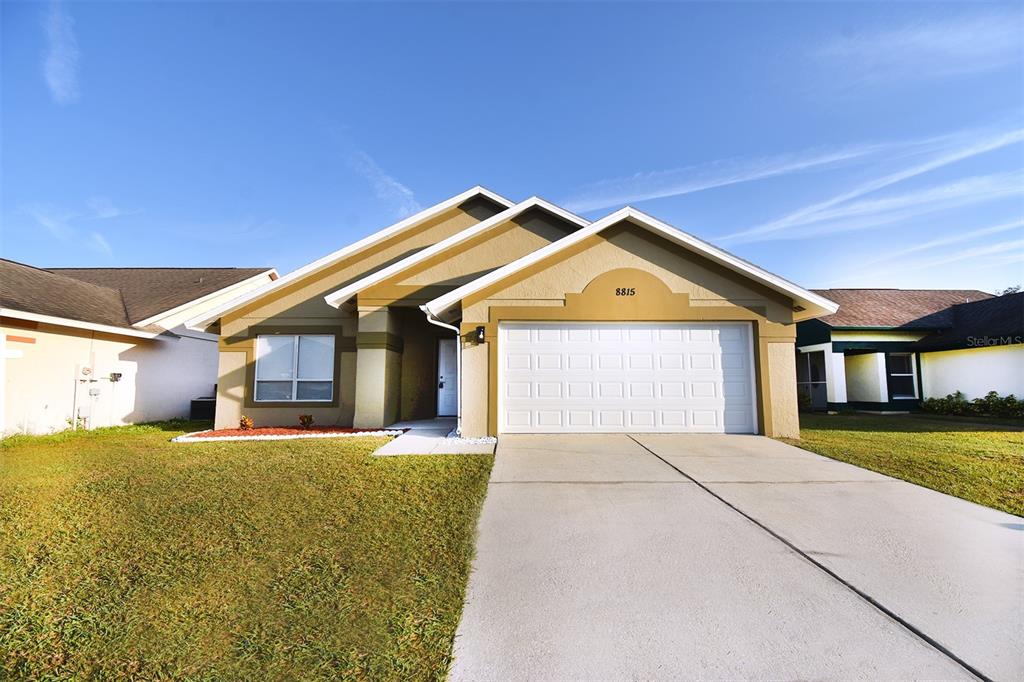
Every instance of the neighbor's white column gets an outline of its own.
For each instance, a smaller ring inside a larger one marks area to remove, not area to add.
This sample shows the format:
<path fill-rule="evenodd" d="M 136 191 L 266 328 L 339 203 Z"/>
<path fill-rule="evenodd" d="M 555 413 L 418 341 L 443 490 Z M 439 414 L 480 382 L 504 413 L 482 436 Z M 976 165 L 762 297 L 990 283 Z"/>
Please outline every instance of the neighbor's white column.
<path fill-rule="evenodd" d="M 827 350 L 824 352 L 827 398 L 828 403 L 847 403 L 847 391 L 845 357 L 843 353 L 838 353 Z"/>
<path fill-rule="evenodd" d="M 887 385 L 886 353 L 877 353 L 872 355 L 875 365 L 874 369 L 877 377 L 878 402 L 884 403 L 889 401 Z"/>

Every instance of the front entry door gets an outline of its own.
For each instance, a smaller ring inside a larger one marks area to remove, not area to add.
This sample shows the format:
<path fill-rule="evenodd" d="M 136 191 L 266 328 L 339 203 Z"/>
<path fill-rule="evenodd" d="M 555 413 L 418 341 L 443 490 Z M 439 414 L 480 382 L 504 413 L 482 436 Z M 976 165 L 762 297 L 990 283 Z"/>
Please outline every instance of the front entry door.
<path fill-rule="evenodd" d="M 457 386 L 458 380 L 457 367 L 456 344 L 454 339 L 439 339 L 437 410 L 438 416 L 456 416 L 458 407 L 457 402 Z"/>

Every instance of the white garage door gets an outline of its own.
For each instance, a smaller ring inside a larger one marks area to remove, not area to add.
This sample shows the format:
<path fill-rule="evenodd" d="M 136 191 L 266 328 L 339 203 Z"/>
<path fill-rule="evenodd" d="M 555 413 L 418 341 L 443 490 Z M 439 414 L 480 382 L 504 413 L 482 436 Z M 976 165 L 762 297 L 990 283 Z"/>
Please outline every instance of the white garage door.
<path fill-rule="evenodd" d="M 756 433 L 751 327 L 746 323 L 504 323 L 499 325 L 499 431 L 509 433 L 600 432 L 703 432 Z"/>

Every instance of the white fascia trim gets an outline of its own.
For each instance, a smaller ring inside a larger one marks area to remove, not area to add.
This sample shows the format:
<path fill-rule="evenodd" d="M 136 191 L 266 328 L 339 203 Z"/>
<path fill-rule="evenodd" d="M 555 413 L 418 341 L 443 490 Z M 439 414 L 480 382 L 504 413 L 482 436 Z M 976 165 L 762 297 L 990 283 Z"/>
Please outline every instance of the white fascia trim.
<path fill-rule="evenodd" d="M 513 202 L 480 186 L 476 186 L 468 190 L 423 210 L 390 226 L 289 273 L 268 284 L 253 290 L 208 312 L 201 316 L 187 321 L 185 326 L 195 331 L 204 331 L 211 324 L 225 314 L 276 289 L 323 269 L 372 245 L 433 217 L 476 196 L 484 196 L 506 207 L 512 206 Z"/>
<path fill-rule="evenodd" d="M 222 288 L 196 299 L 159 313 L 136 323 L 132 325 L 137 328 L 143 328 L 154 324 L 158 324 L 161 319 L 177 314 L 189 307 L 200 305 L 204 302 L 212 298 L 220 295 L 240 288 L 257 280 L 268 277 L 273 281 L 279 278 L 279 274 L 275 268 L 271 268 L 265 271 L 246 279 Z"/>
<path fill-rule="evenodd" d="M 59 317 L 1 308 L 0 316 L 55 325 L 133 337 L 148 339 L 154 339 L 160 336 L 162 332 L 156 332 L 144 331 L 136 329 L 99 324 Z"/>
<path fill-rule="evenodd" d="M 628 206 L 618 210 L 580 230 L 527 255 L 427 303 L 426 308 L 437 318 L 464 298 L 506 277 L 626 219 L 733 270 L 746 275 L 777 291 L 784 293 L 805 304 L 821 309 L 820 315 L 829 314 L 838 310 L 838 304 L 751 264 L 710 244 Z"/>
<path fill-rule="evenodd" d="M 324 300 L 336 309 L 353 296 L 371 286 L 387 279 L 427 259 L 475 236 L 479 235 L 520 215 L 530 208 L 539 207 L 579 227 L 591 225 L 589 221 L 543 199 L 535 196 L 516 204 L 512 207 L 387 267 L 377 271 L 341 289 L 324 296 Z"/>

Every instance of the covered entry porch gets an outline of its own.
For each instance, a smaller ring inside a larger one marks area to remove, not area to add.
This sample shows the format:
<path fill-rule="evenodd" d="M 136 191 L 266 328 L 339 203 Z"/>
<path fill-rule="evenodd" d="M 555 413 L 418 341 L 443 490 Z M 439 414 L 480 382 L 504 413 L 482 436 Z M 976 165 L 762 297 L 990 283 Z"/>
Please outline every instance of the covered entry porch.
<path fill-rule="evenodd" d="M 797 348 L 796 366 L 798 395 L 802 408 L 818 411 L 833 411 L 845 409 L 855 409 L 888 412 L 906 411 L 917 408 L 920 398 L 920 374 L 918 354 L 908 348 L 909 344 L 885 342 L 875 344 L 832 342 Z"/>

